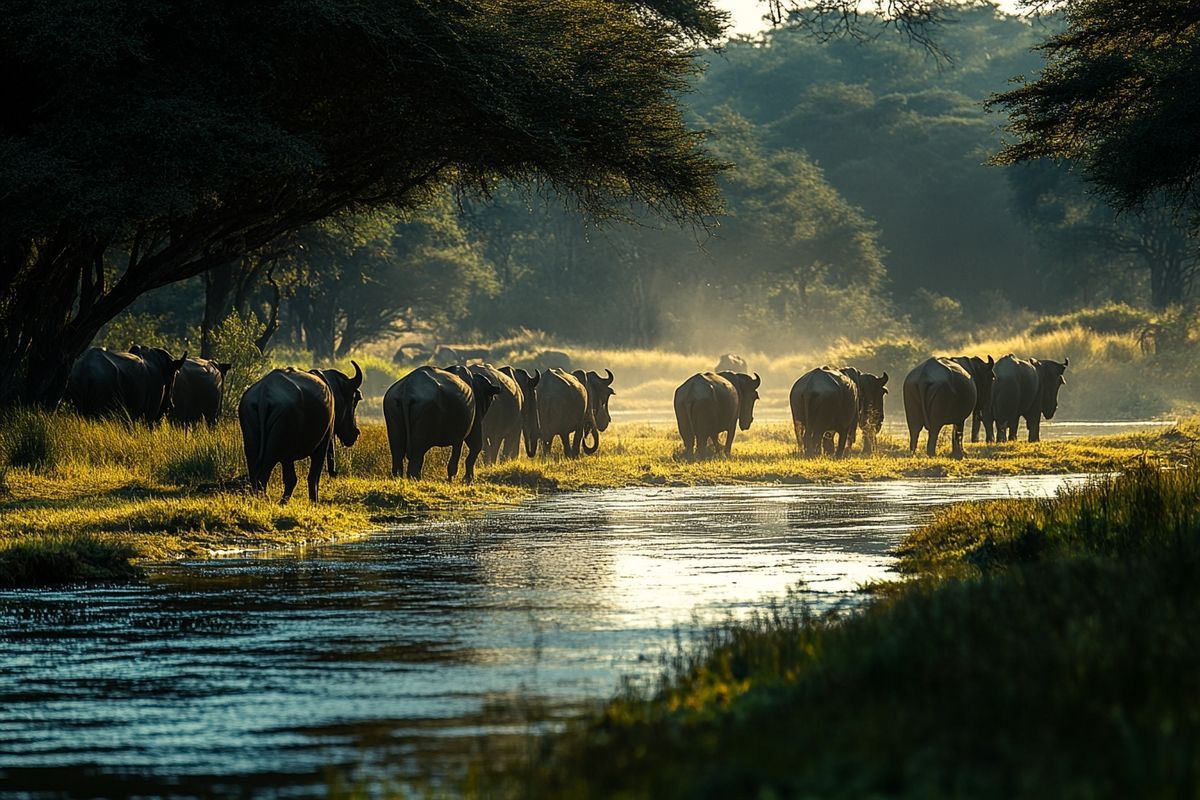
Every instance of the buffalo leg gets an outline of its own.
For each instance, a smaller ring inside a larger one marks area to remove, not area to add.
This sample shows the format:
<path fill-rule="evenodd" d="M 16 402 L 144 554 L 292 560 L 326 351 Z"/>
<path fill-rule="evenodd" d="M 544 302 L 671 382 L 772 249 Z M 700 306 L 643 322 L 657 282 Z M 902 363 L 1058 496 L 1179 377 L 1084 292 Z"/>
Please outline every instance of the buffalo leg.
<path fill-rule="evenodd" d="M 822 434 L 821 443 L 821 448 L 825 456 L 833 455 L 835 451 L 834 442 L 834 433 L 830 431 Z"/>
<path fill-rule="evenodd" d="M 333 439 L 331 438 L 327 447 L 327 456 L 328 474 L 332 477 L 336 477 L 337 473 L 335 467 L 335 447 Z"/>
<path fill-rule="evenodd" d="M 1035 413 L 1032 417 L 1026 417 L 1026 422 L 1028 434 L 1028 442 L 1040 442 L 1040 415 Z"/>
<path fill-rule="evenodd" d="M 452 447 L 451 454 L 447 464 L 447 470 L 448 480 L 452 480 L 457 473 L 462 450 L 462 441 L 455 443 Z"/>
<path fill-rule="evenodd" d="M 942 425 L 931 425 L 928 429 L 927 450 L 927 455 L 934 458 L 936 455 L 937 443 Z"/>
<path fill-rule="evenodd" d="M 307 479 L 309 498 L 311 502 L 317 502 L 318 498 L 319 485 L 323 466 L 322 459 L 315 454 L 311 459 Z M 328 445 L 328 451 L 332 455 L 333 446 L 331 441 Z"/>
<path fill-rule="evenodd" d="M 1008 423 L 1008 441 L 1015 442 L 1017 438 L 1017 433 L 1019 425 L 1019 416 Z"/>
<path fill-rule="evenodd" d="M 414 448 L 409 450 L 408 457 L 409 462 L 407 476 L 411 479 L 420 479 L 422 470 L 425 452 Z"/>
<path fill-rule="evenodd" d="M 975 443 L 979 441 L 979 435 L 982 424 L 982 417 L 981 412 L 977 411 L 972 414 L 971 442 Z"/>
<path fill-rule="evenodd" d="M 571 435 L 564 433 L 560 434 L 563 446 L 564 456 L 572 458 L 579 458 L 579 446 L 582 436 L 582 431 L 580 430 Z"/>
<path fill-rule="evenodd" d="M 474 470 L 476 461 L 479 455 L 479 450 L 468 446 L 468 451 L 465 463 L 465 472 L 464 483 L 472 483 L 475 475 Z"/>
<path fill-rule="evenodd" d="M 805 430 L 804 425 L 797 420 L 793 420 L 793 424 L 798 450 L 803 453 L 805 452 L 805 446 L 804 442 L 805 438 Z"/>
<path fill-rule="evenodd" d="M 909 423 L 910 445 L 910 454 L 915 454 L 917 448 L 919 436 L 921 430 L 921 426 L 915 426 L 911 423 Z"/>
<path fill-rule="evenodd" d="M 513 460 L 519 457 L 520 452 L 521 430 L 517 428 L 506 436 L 503 441 L 503 446 L 501 451 L 505 460 Z"/>
<path fill-rule="evenodd" d="M 952 426 L 952 456 L 957 459 L 962 459 L 964 456 L 963 444 L 965 421 L 962 423 L 957 423 Z"/>
<path fill-rule="evenodd" d="M 260 465 L 257 473 L 252 476 L 252 485 L 255 491 L 261 493 L 266 493 L 268 484 L 276 462 L 269 462 Z"/>
<path fill-rule="evenodd" d="M 841 458 L 843 457 L 850 438 L 849 434 L 844 431 L 838 434 L 836 454 L 836 458 Z"/>
<path fill-rule="evenodd" d="M 735 435 L 736 427 L 728 429 L 727 433 L 725 446 L 724 448 L 726 456 L 731 455 L 731 450 Z"/>
<path fill-rule="evenodd" d="M 297 484 L 298 480 L 294 461 L 282 461 L 282 472 L 284 488 L 284 493 L 281 502 L 282 505 L 286 505 L 289 501 Z M 321 459 L 318 455 L 314 454 L 314 458 L 319 466 L 321 463 Z"/>

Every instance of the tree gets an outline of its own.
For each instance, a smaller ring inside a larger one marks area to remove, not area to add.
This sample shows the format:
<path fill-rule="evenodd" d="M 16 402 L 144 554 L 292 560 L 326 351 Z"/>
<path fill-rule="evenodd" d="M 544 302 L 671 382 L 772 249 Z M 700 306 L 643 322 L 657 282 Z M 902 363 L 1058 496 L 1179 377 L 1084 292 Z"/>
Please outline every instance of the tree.
<path fill-rule="evenodd" d="M 1200 78 L 1200 4 L 1186 0 L 1069 0 L 1065 5 L 1066 28 L 1039 46 L 1046 63 L 1036 80 L 1021 79 L 1019 87 L 993 97 L 992 106 L 1010 113 L 1009 131 L 1014 137 L 995 158 L 996 163 L 1011 164 L 1047 159 L 1078 164 L 1087 180 L 1122 210 L 1152 205 L 1163 198 L 1194 219 L 1200 209 L 1200 103 L 1196 100 Z"/>
<path fill-rule="evenodd" d="M 285 302 L 285 314 L 293 318 L 304 335 L 304 343 L 319 360 L 346 356 L 353 348 L 391 334 L 411 332 L 419 326 L 447 329 L 453 319 L 463 316 L 471 299 L 494 292 L 496 278 L 475 241 L 470 241 L 460 226 L 452 199 L 445 193 L 427 207 L 401 221 L 379 216 L 356 219 L 351 225 L 328 223 L 312 227 L 298 235 L 300 242 L 288 258 L 296 275 L 294 295 Z"/>
<path fill-rule="evenodd" d="M 1009 168 L 1015 207 L 1053 255 L 1046 279 L 1062 296 L 1096 300 L 1081 294 L 1099 288 L 1104 292 L 1103 299 L 1145 302 L 1147 295 L 1151 306 L 1160 311 L 1185 301 L 1200 265 L 1196 249 L 1170 205 L 1161 197 L 1151 198 L 1142 207 L 1119 214 L 1064 167 L 1046 160 Z"/>
<path fill-rule="evenodd" d="M 633 200 L 669 216 L 698 218 L 719 210 L 714 178 L 720 167 L 683 122 L 677 99 L 696 70 L 694 48 L 719 36 L 723 20 L 708 0 L 474 0 L 451 4 L 372 0 L 312 0 L 214 4 L 142 0 L 82 4 L 69 0 L 1 1 L 0 72 L 17 79 L 4 82 L 0 134 L 0 406 L 23 402 L 53 405 L 61 395 L 70 365 L 104 324 L 146 292 L 236 261 L 289 233 L 341 213 L 385 206 L 412 210 L 446 183 L 485 189 L 500 178 L 526 184 L 546 181 L 591 215 L 606 216 Z"/>

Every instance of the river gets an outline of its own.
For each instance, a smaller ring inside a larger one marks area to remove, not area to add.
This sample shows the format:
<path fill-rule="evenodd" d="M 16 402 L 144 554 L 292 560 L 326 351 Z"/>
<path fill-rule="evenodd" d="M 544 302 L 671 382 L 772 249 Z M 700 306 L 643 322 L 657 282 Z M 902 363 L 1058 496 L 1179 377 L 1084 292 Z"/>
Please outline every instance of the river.
<path fill-rule="evenodd" d="M 903 534 L 946 503 L 983 498 L 1047 495 L 1082 476 L 898 481 L 841 485 L 649 488 L 555 495 L 465 521 L 407 524 L 353 544 L 312 548 L 296 554 L 153 565 L 146 582 L 132 585 L 0 593 L 0 796 L 307 796 L 324 794 L 334 772 L 376 788 L 386 777 L 453 774 L 465 756 L 524 729 L 529 718 L 557 719 L 613 691 L 622 675 L 648 676 L 686 630 L 761 609 L 800 582 L 805 599 L 819 610 L 861 602 L 860 585 L 892 575 L 893 549 Z"/>

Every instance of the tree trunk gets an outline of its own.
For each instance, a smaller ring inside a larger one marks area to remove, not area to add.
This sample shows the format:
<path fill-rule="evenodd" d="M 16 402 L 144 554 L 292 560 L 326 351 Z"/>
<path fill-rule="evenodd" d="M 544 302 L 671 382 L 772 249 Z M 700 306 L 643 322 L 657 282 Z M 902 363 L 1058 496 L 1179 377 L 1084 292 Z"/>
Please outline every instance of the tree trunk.
<path fill-rule="evenodd" d="M 232 310 L 235 284 L 234 265 L 230 263 L 213 268 L 204 274 L 205 301 L 201 327 L 201 357 L 208 359 L 214 358 L 214 350 L 213 333 L 222 321 L 226 319 Z"/>

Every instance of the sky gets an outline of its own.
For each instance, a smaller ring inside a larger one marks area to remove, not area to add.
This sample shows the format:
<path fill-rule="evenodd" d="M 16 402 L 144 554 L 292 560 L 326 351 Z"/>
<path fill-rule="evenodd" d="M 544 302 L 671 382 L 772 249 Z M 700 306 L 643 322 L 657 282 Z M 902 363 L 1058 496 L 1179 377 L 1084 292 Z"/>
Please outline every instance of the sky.
<path fill-rule="evenodd" d="M 763 30 L 767 25 L 762 19 L 766 9 L 766 3 L 762 0 L 717 0 L 717 5 L 721 8 L 730 12 L 732 16 L 732 22 L 730 34 L 752 34 Z M 998 5 L 1003 9 L 1011 12 L 1016 10 L 1017 0 L 999 0 Z"/>

